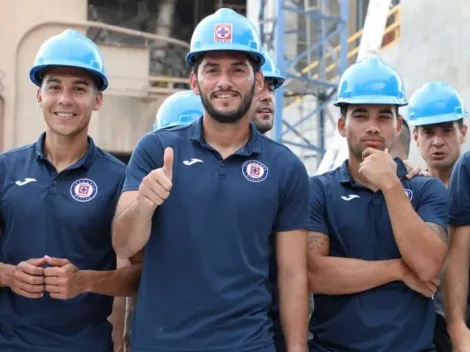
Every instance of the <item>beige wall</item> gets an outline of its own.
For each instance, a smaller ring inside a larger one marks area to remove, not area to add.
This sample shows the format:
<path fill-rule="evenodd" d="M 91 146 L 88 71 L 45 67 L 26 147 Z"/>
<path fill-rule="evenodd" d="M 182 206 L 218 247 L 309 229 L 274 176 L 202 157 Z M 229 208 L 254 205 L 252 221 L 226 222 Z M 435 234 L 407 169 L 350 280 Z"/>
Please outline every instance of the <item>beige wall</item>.
<path fill-rule="evenodd" d="M 36 88 L 29 79 L 29 71 L 37 51 L 45 39 L 68 28 L 73 28 L 84 32 L 84 26 L 70 26 L 67 22 L 87 21 L 87 0 L 0 0 L 0 78 L 0 90 L 0 94 L 4 99 L 3 116 L 2 120 L 2 104 L 0 104 L 0 150 L 5 150 L 35 141 L 45 126 L 35 100 Z M 94 137 L 97 143 L 105 149 L 117 151 L 131 151 L 138 139 L 151 128 L 156 111 L 164 96 L 153 96 L 148 94 L 149 55 L 147 47 L 121 47 L 102 44 L 101 48 L 104 58 L 110 84 L 106 92 L 102 109 L 94 114 L 90 128 L 90 135 Z"/>

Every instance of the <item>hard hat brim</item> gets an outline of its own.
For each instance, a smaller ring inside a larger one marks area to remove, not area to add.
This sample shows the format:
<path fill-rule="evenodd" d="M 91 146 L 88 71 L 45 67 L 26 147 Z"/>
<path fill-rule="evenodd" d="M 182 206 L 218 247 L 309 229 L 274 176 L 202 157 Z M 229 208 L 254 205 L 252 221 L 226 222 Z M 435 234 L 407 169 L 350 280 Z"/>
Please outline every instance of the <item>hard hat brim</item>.
<path fill-rule="evenodd" d="M 451 114 L 443 114 L 432 116 L 427 116 L 416 119 L 406 119 L 406 120 L 409 125 L 416 126 L 422 126 L 439 124 L 444 123 L 457 121 L 468 116 L 468 112 L 464 112 L 466 113 L 458 114 L 453 113 Z"/>
<path fill-rule="evenodd" d="M 373 95 L 365 96 L 360 96 L 348 98 L 341 98 L 336 100 L 333 104 L 335 106 L 340 106 L 345 104 L 364 105 L 388 105 L 405 106 L 409 104 L 406 98 L 401 99 L 389 96 Z"/>
<path fill-rule="evenodd" d="M 96 79 L 97 87 L 99 91 L 103 91 L 107 89 L 108 85 L 108 81 L 106 77 L 100 72 L 96 70 L 91 69 L 83 64 L 79 62 L 73 61 L 66 62 L 65 60 L 60 62 L 44 65 L 38 65 L 33 67 L 30 71 L 30 78 L 33 83 L 39 87 L 41 86 L 44 72 L 46 70 L 53 67 L 66 67 L 77 68 L 82 69 L 92 74 Z"/>
<path fill-rule="evenodd" d="M 196 50 L 191 52 L 187 54 L 186 59 L 187 63 L 191 66 L 195 63 L 198 57 L 208 52 L 219 51 L 231 51 L 242 52 L 248 55 L 254 59 L 256 64 L 260 67 L 265 64 L 265 59 L 263 55 L 255 50 L 251 51 L 247 50 L 246 47 L 242 45 L 230 44 L 230 46 L 214 45 L 214 49 L 208 48 L 207 47 L 200 51 Z"/>

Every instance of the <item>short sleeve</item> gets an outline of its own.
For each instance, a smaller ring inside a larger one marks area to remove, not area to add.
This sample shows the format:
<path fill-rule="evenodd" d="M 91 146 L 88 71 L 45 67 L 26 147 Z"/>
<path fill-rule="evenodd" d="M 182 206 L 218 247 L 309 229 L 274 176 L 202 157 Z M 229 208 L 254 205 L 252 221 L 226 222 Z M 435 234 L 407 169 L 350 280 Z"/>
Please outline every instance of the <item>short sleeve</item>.
<path fill-rule="evenodd" d="M 303 229 L 308 229 L 308 191 L 308 175 L 305 167 L 298 157 L 293 155 L 293 165 L 290 172 L 286 173 L 287 178 L 283 183 L 283 187 L 280 204 L 273 230 L 276 232 L 282 232 Z"/>
<path fill-rule="evenodd" d="M 326 219 L 326 201 L 325 196 L 321 182 L 317 176 L 310 177 L 309 186 L 310 203 L 309 210 L 310 214 L 309 225 L 309 231 L 321 233 L 329 236 L 328 229 Z"/>
<path fill-rule="evenodd" d="M 429 177 L 420 189 L 420 197 L 416 209 L 417 213 L 423 221 L 433 223 L 439 225 L 445 229 L 447 229 L 448 221 L 448 194 L 446 189 L 442 182 L 438 179 Z"/>
<path fill-rule="evenodd" d="M 470 225 L 470 154 L 467 152 L 459 158 L 454 166 L 450 180 L 448 193 L 449 195 L 449 224 L 457 226 L 465 226 Z"/>
<path fill-rule="evenodd" d="M 128 165 L 126 170 L 126 174 L 122 190 L 122 192 L 139 190 L 138 189 L 143 178 L 149 174 L 153 170 L 163 166 L 163 149 L 160 141 L 156 133 L 149 133 L 141 138 L 133 151 Z"/>

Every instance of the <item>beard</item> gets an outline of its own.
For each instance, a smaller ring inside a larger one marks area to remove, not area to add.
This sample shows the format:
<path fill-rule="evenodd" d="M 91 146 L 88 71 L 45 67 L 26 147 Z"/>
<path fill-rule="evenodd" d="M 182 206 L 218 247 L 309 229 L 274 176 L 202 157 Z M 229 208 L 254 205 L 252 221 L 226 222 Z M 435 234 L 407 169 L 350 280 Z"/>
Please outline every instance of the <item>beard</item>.
<path fill-rule="evenodd" d="M 231 111 L 220 111 L 215 108 L 214 107 L 206 96 L 202 94 L 200 94 L 202 104 L 204 108 L 211 117 L 215 120 L 220 123 L 227 124 L 232 124 L 237 122 L 243 118 L 249 110 L 251 106 L 253 99 L 255 91 L 255 85 L 254 82 L 249 92 L 242 100 L 241 104 L 235 109 Z"/>

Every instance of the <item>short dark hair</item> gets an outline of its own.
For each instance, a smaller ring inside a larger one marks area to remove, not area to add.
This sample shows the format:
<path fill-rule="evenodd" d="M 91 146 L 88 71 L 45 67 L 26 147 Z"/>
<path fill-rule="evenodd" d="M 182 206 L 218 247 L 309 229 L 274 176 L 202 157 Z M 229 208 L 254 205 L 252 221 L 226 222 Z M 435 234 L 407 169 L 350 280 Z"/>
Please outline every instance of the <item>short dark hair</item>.
<path fill-rule="evenodd" d="M 197 56 L 196 57 L 195 61 L 191 68 L 192 72 L 197 76 L 198 69 L 203 59 L 204 55 L 202 54 Z M 256 62 L 256 61 L 253 56 L 247 54 L 247 57 L 249 62 L 253 69 L 254 73 L 257 73 L 259 70 L 260 72 L 260 67 Z"/>
<path fill-rule="evenodd" d="M 350 104 L 342 104 L 338 107 L 340 107 L 340 113 L 343 118 L 346 118 L 348 109 Z M 399 108 L 398 106 L 394 106 L 396 107 L 396 111 L 397 117 L 399 114 Z"/>
<path fill-rule="evenodd" d="M 454 121 L 451 122 L 453 123 L 457 123 L 459 129 L 463 127 L 464 125 L 464 119 L 462 118 Z M 419 125 L 414 127 L 414 130 L 418 130 L 419 127 L 424 127 L 424 124 L 423 126 L 419 126 Z M 432 124 L 435 125 L 440 125 L 440 123 L 435 123 L 437 124 Z"/>

